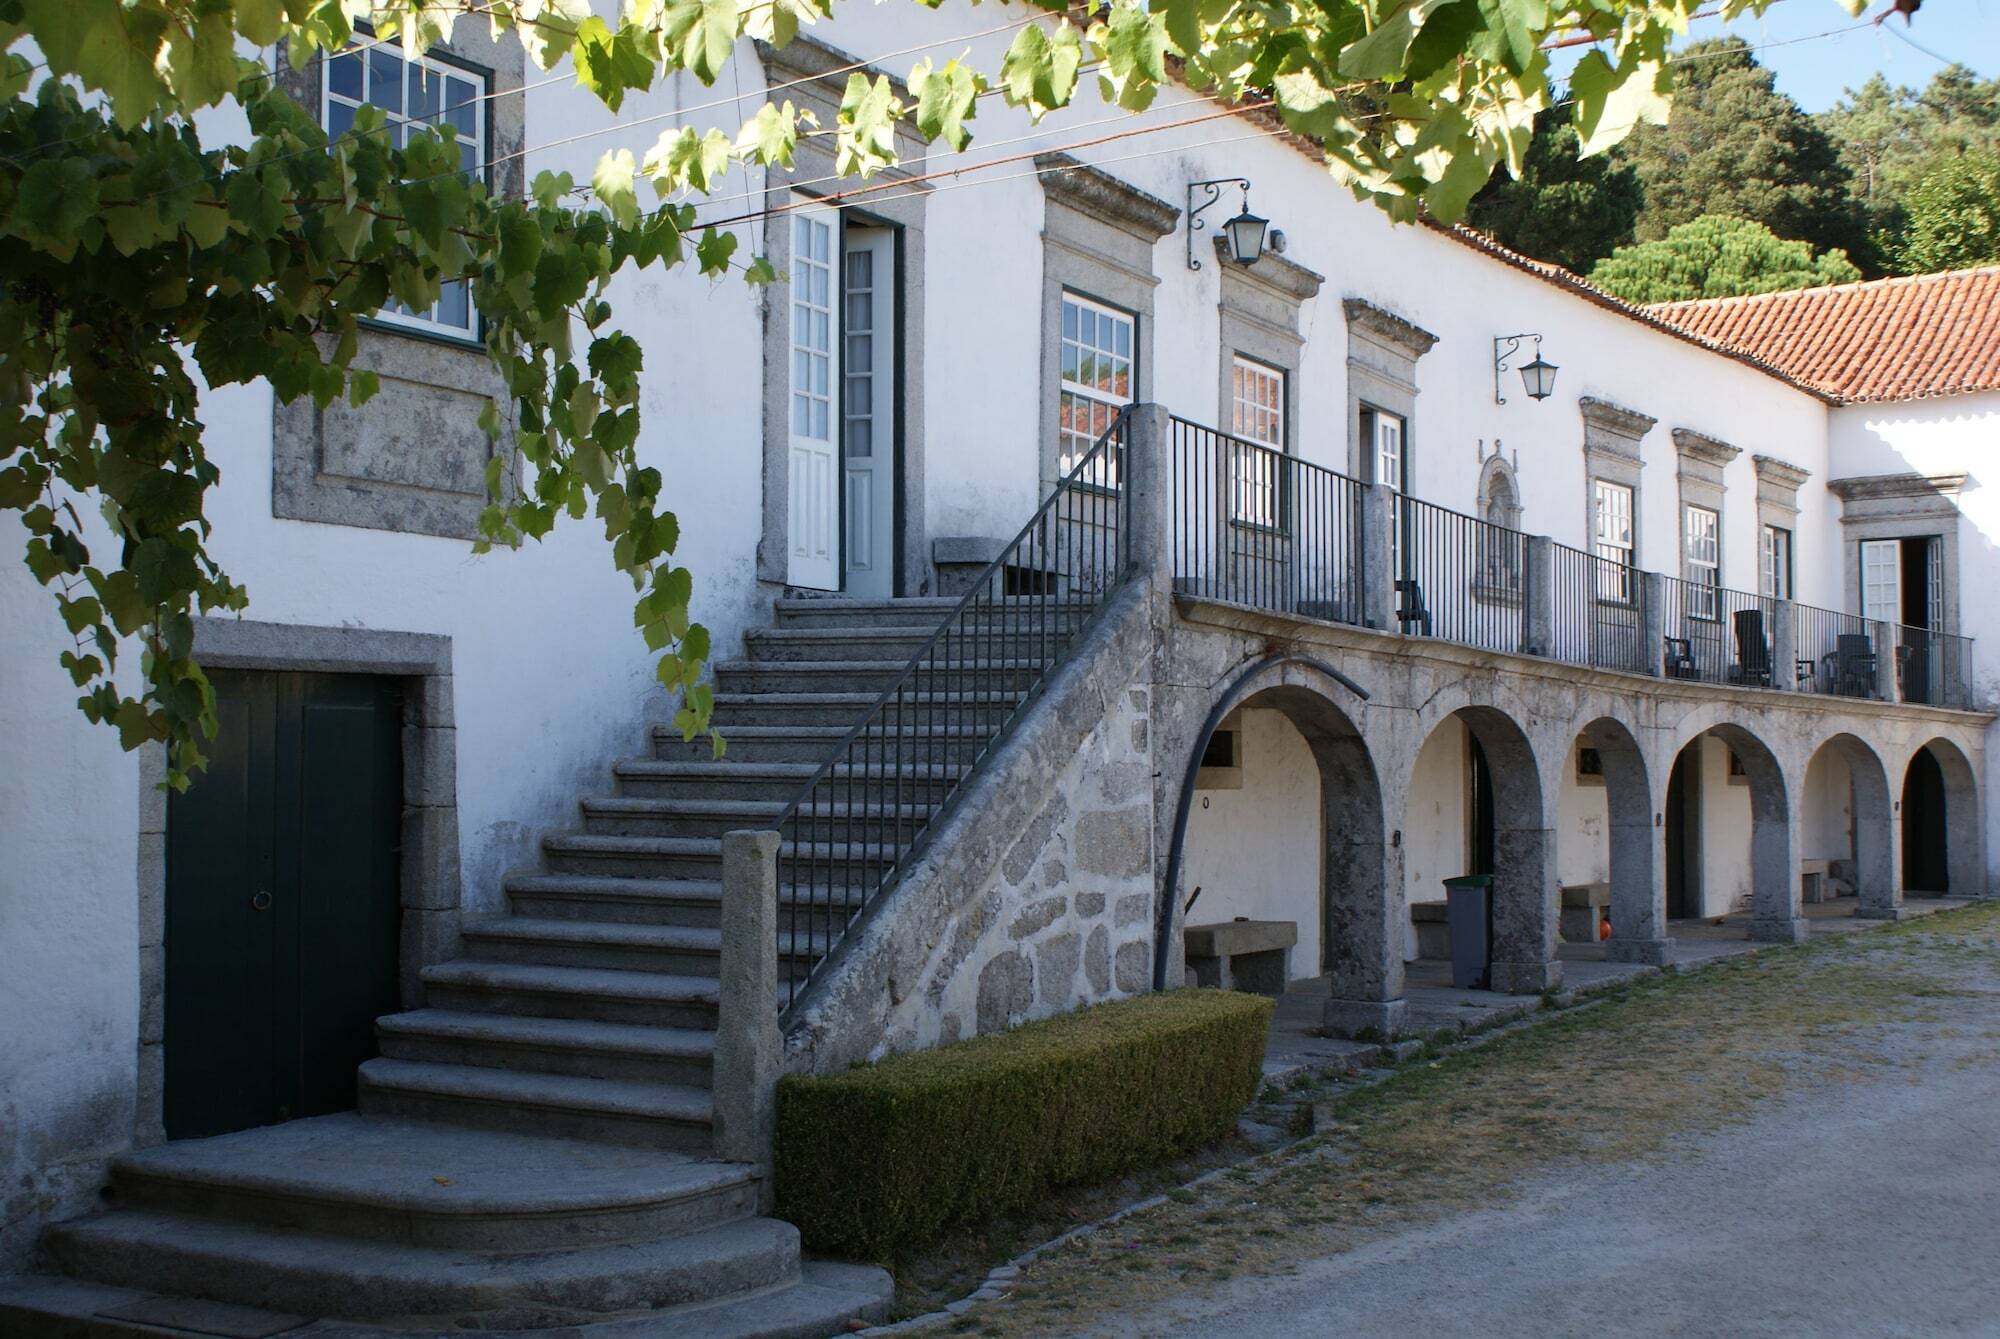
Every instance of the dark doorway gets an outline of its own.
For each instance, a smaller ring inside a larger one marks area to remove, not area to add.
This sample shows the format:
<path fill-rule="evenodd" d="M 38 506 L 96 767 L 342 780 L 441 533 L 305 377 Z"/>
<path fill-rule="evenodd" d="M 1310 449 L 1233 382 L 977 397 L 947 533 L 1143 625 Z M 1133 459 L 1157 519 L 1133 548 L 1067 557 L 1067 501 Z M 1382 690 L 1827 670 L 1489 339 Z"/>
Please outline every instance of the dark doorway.
<path fill-rule="evenodd" d="M 1702 913 L 1700 822 L 1701 788 L 1701 740 L 1696 740 L 1683 749 L 1675 760 L 1670 775 L 1664 813 L 1665 871 L 1668 919 L 1694 919 Z"/>
<path fill-rule="evenodd" d="M 1492 875 L 1497 870 L 1497 844 L 1493 782 L 1485 753 L 1477 738 L 1468 729 L 1467 738 L 1470 755 L 1471 796 L 1469 845 L 1470 855 L 1470 873 Z"/>
<path fill-rule="evenodd" d="M 356 1065 L 374 1054 L 374 1019 L 397 1008 L 400 918 L 401 702 L 395 683 L 357 675 L 213 671 L 220 725 L 207 768 L 168 803 L 164 1122 L 169 1138 L 198 1137 L 353 1107 Z"/>
<path fill-rule="evenodd" d="M 1916 752 L 1908 768 L 1902 794 L 1903 883 L 1905 892 L 1942 897 L 1950 889 L 1946 845 L 1946 800 L 1943 770 L 1927 747 Z"/>

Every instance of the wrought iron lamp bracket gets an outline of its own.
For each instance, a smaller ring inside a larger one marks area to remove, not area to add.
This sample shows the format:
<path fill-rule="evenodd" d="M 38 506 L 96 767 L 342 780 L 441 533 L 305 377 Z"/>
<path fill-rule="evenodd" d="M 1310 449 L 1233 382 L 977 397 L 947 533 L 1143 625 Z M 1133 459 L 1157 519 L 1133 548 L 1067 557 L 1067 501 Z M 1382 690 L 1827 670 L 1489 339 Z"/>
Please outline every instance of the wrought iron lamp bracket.
<path fill-rule="evenodd" d="M 1251 183 L 1246 178 L 1224 178 L 1192 182 L 1187 187 L 1187 262 L 1189 270 L 1198 271 L 1203 268 L 1201 260 L 1196 255 L 1195 234 L 1207 228 L 1199 216 L 1218 202 L 1225 187 L 1234 186 L 1241 188 L 1244 193 L 1244 207 L 1247 212 L 1247 198 Z M 1198 191 L 1206 191 L 1206 198 L 1197 206 L 1196 197 Z"/>

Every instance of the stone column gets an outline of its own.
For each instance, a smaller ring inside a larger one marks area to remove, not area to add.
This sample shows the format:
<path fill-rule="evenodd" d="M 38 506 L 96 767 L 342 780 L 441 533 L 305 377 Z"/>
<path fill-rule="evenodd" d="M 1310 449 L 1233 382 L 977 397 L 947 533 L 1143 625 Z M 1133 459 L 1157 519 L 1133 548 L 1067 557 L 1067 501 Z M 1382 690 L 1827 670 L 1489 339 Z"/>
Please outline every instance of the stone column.
<path fill-rule="evenodd" d="M 1876 621 L 1869 626 L 1876 655 L 1874 697 L 1885 702 L 1896 702 L 1900 700 L 1896 663 L 1897 640 L 1895 624 L 1885 621 Z"/>
<path fill-rule="evenodd" d="M 1894 794 L 1883 775 L 1872 784 L 1865 784 L 1859 769 L 1864 765 L 1879 773 L 1879 762 L 1850 760 L 1850 769 L 1856 773 L 1852 787 L 1857 906 L 1854 914 L 1860 919 L 1901 920 L 1907 914 L 1902 895 L 1901 821 Z"/>
<path fill-rule="evenodd" d="M 775 1087 L 781 1072 L 783 1043 L 778 1018 L 777 950 L 777 855 L 781 841 L 777 832 L 738 830 L 723 836 L 719 1005 L 712 1074 L 714 1148 L 717 1158 L 756 1165 L 764 1173 L 760 1194 L 768 1210 L 772 1191 L 771 1177 L 776 1108 Z"/>
<path fill-rule="evenodd" d="M 1525 570 L 1523 576 L 1524 622 L 1524 650 L 1530 655 L 1553 656 L 1555 648 L 1554 608 L 1555 604 L 1553 542 L 1548 536 L 1532 535 L 1526 538 Z"/>
<path fill-rule="evenodd" d="M 1496 993 L 1533 994 L 1560 987 L 1563 975 L 1556 953 L 1560 890 L 1556 880 L 1554 833 L 1548 829 L 1503 828 L 1496 833 L 1496 864 L 1493 891 L 1493 930 L 1491 987 Z"/>
<path fill-rule="evenodd" d="M 1393 539 L 1398 493 L 1383 484 L 1368 484 L 1363 487 L 1362 510 L 1362 564 L 1361 583 L 1367 627 L 1396 632 L 1402 630 L 1396 619 L 1397 602 L 1394 587 L 1395 580 Z"/>
<path fill-rule="evenodd" d="M 1124 478 L 1128 553 L 1134 570 L 1157 596 L 1170 597 L 1174 588 L 1174 487 L 1171 413 L 1160 404 L 1140 404 L 1128 410 L 1128 428 L 1124 448 Z"/>
<path fill-rule="evenodd" d="M 1776 601 L 1773 608 L 1772 649 L 1772 687 L 1782 691 L 1795 691 L 1797 687 L 1796 621 L 1794 604 L 1789 601 Z"/>
<path fill-rule="evenodd" d="M 1666 936 L 1665 881 L 1665 848 L 1662 831 L 1654 826 L 1654 814 L 1644 805 L 1609 806 L 1610 866 L 1613 936 L 1605 945 L 1607 960 L 1664 966 L 1673 942 Z M 1607 785 L 1619 781 L 1607 771 Z"/>
<path fill-rule="evenodd" d="M 1803 943 L 1810 930 L 1802 915 L 1800 881 L 1797 848 L 1796 797 L 1781 793 L 1768 797 L 1757 792 L 1765 786 L 1782 788 L 1786 783 L 1779 779 L 1751 776 L 1753 813 L 1751 853 L 1753 894 L 1749 938 L 1762 942 Z"/>
<path fill-rule="evenodd" d="M 1666 598 L 1664 579 L 1660 574 L 1648 571 L 1635 573 L 1638 594 L 1641 603 L 1640 616 L 1640 671 L 1659 678 L 1664 673 L 1664 649 Z"/>
<path fill-rule="evenodd" d="M 1323 1028 L 1333 1035 L 1393 1038 L 1405 1028 L 1404 953 L 1407 920 L 1405 878 L 1400 846 L 1391 844 L 1377 793 L 1377 779 L 1360 739 L 1308 735 L 1320 771 L 1322 804 L 1322 903 L 1327 921 L 1323 933 L 1331 995 L 1323 1006 Z"/>

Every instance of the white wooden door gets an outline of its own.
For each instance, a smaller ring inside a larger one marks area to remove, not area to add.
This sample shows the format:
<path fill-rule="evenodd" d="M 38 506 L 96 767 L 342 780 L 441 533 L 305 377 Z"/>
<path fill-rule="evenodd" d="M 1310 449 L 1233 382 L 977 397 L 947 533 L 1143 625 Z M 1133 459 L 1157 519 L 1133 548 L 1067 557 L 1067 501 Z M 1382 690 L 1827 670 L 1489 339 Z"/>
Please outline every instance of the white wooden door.
<path fill-rule="evenodd" d="M 835 305 L 835 269 L 839 254 L 839 216 L 832 209 L 810 208 L 792 214 L 792 254 L 790 264 L 790 437 L 788 507 L 788 584 L 799 587 L 836 591 L 840 586 L 839 457 L 837 398 L 840 356 Z"/>
<path fill-rule="evenodd" d="M 1862 615 L 1870 621 L 1902 622 L 1902 600 L 1900 574 L 1902 544 L 1896 540 L 1870 540 L 1861 542 L 1862 584 Z"/>
<path fill-rule="evenodd" d="M 851 226 L 846 229 L 842 263 L 841 404 L 845 531 L 845 588 L 849 595 L 884 598 L 893 594 L 894 546 L 895 371 L 894 234 L 888 229 Z"/>

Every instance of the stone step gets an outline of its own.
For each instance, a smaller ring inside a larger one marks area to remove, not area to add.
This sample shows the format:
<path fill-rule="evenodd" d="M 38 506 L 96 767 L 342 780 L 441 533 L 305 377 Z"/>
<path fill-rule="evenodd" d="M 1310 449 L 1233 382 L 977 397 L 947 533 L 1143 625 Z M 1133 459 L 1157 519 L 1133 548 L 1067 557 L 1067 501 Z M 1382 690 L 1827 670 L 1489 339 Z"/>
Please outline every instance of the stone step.
<path fill-rule="evenodd" d="M 718 1002 L 717 979 L 643 972 L 454 959 L 424 968 L 421 975 L 430 1007 L 456 1011 L 622 1023 L 695 1030 L 713 1030 Z"/>
<path fill-rule="evenodd" d="M 975 664 L 934 665 L 921 662 L 913 671 L 904 660 L 765 661 L 736 659 L 716 662 L 712 673 L 717 694 L 879 693 L 903 683 L 912 712 L 927 705 L 932 699 L 961 694 L 1020 694 L 1032 687 L 1048 667 L 1044 661 L 1016 659 L 982 660 Z"/>
<path fill-rule="evenodd" d="M 721 765 L 781 763 L 808 763 L 815 770 L 847 736 L 859 713 L 843 725 L 734 724 L 721 731 L 727 748 L 721 761 L 714 759 L 712 745 L 706 738 L 684 741 L 679 730 L 663 724 L 653 730 L 653 755 L 659 761 Z M 927 725 L 925 729 L 880 727 L 872 737 L 881 740 L 922 741 L 921 745 L 905 755 L 923 757 L 937 764 L 970 762 L 986 744 L 990 733 L 965 727 Z"/>
<path fill-rule="evenodd" d="M 588 834 L 667 838 L 719 837 L 732 830 L 770 828 L 788 806 L 774 801 L 716 801 L 612 797 L 584 799 L 581 806 L 585 830 Z M 830 803 L 815 803 L 800 809 L 798 834 L 843 842 L 907 844 L 935 811 L 935 805 L 881 803 L 864 783 L 851 788 L 841 783 L 832 788 Z"/>
<path fill-rule="evenodd" d="M 714 696 L 713 724 L 727 739 L 733 727 L 748 725 L 821 726 L 853 727 L 870 713 L 880 699 L 880 692 L 718 692 Z M 919 710 L 912 704 L 906 727 L 921 734 L 937 727 L 963 729 L 990 735 L 1001 726 L 1021 698 L 1015 693 L 976 692 L 926 694 Z M 902 729 L 893 719 L 884 724 Z"/>
<path fill-rule="evenodd" d="M 803 661 L 891 661 L 904 664 L 930 644 L 937 633 L 931 627 L 781 627 L 751 630 L 745 636 L 747 658 L 760 663 Z M 982 657 L 1051 661 L 1081 621 L 1077 619 L 1039 623 L 1022 616 L 1011 619 L 982 620 L 953 630 L 936 641 L 939 654 L 960 660 L 972 652 Z"/>
<path fill-rule="evenodd" d="M 721 842 L 717 839 L 616 836 L 584 833 L 545 836 L 543 850 L 551 872 L 637 878 L 720 880 Z M 780 863 L 797 859 L 849 864 L 886 863 L 893 854 L 887 847 L 867 843 L 824 842 L 784 843 L 780 846 Z"/>
<path fill-rule="evenodd" d="M 506 878 L 504 887 L 515 915 L 713 928 L 720 926 L 720 879 L 667 879 L 601 877 L 584 874 L 517 873 Z"/>
<path fill-rule="evenodd" d="M 544 1018 L 421 1008 L 376 1020 L 380 1053 L 392 1059 L 616 1079 L 707 1088 L 712 1082 L 714 1032 L 561 1018 Z"/>
<path fill-rule="evenodd" d="M 170 1336 L 273 1336 L 293 1334 L 360 1339 L 351 1323 L 306 1324 L 314 1318 L 225 1303 L 170 1296 L 50 1275 L 0 1276 L 0 1336 L 61 1336 L 65 1339 L 166 1339 Z M 664 1336 L 699 1335 L 703 1339 L 820 1339 L 889 1317 L 895 1292 L 890 1276 L 879 1267 L 804 1260 L 796 1283 L 737 1296 L 583 1322 L 562 1332 L 573 1339 L 660 1339 Z M 529 1339 L 516 1329 L 501 1338 Z"/>
<path fill-rule="evenodd" d="M 479 961 L 664 973 L 696 977 L 718 977 L 722 938 L 720 929 L 555 917 L 504 915 L 477 918 L 464 926 L 465 957 Z M 807 970 L 815 959 L 811 953 L 816 941 L 802 936 L 779 943 L 780 977 Z"/>
<path fill-rule="evenodd" d="M 940 597 L 900 597 L 893 599 L 779 599 L 773 604 L 773 626 L 777 628 L 921 628 L 927 633 L 936 629 L 959 610 L 960 596 Z M 1079 624 L 1088 615 L 1081 603 L 1055 604 L 1041 598 L 1007 598 L 982 602 L 967 608 L 961 618 L 968 626 L 979 626 L 989 621 L 1017 626 L 1034 618 L 1066 618 Z"/>
<path fill-rule="evenodd" d="M 705 1154 L 712 1148 L 711 1092 L 693 1087 L 376 1058 L 364 1062 L 359 1069 L 359 1107 L 366 1114 L 469 1125 L 482 1129 L 539 1134 Z"/>
<path fill-rule="evenodd" d="M 755 1215 L 759 1182 L 755 1168 L 652 1149 L 380 1118 L 350 1112 L 159 1146 L 121 1156 L 111 1163 L 111 1193 L 119 1206 L 426 1248 L 545 1251 L 680 1235 Z"/>
<path fill-rule="evenodd" d="M 282 1230 L 197 1216 L 134 1209 L 55 1226 L 42 1238 L 47 1255 L 65 1274 L 123 1288 L 219 1301 L 306 1317 L 361 1321 L 394 1319 L 400 1326 L 433 1330 L 558 1328 L 609 1319 L 641 1309 L 684 1306 L 796 1285 L 800 1278 L 797 1229 L 770 1218 L 747 1218 L 695 1233 L 644 1241 L 531 1253 L 497 1253 L 469 1248 L 424 1247 Z"/>
<path fill-rule="evenodd" d="M 616 795 L 629 798 L 788 802 L 820 771 L 816 762 L 746 762 L 727 759 L 720 762 L 672 762 L 638 758 L 615 764 Z M 966 771 L 963 767 L 925 761 L 898 766 L 881 763 L 836 766 L 829 775 L 842 782 L 867 783 L 911 803 L 940 800 Z M 889 741 L 872 734 L 864 752 L 872 756 L 925 758 L 924 748 L 917 737 L 905 735 Z M 827 741 L 828 751 L 838 741 Z"/>

